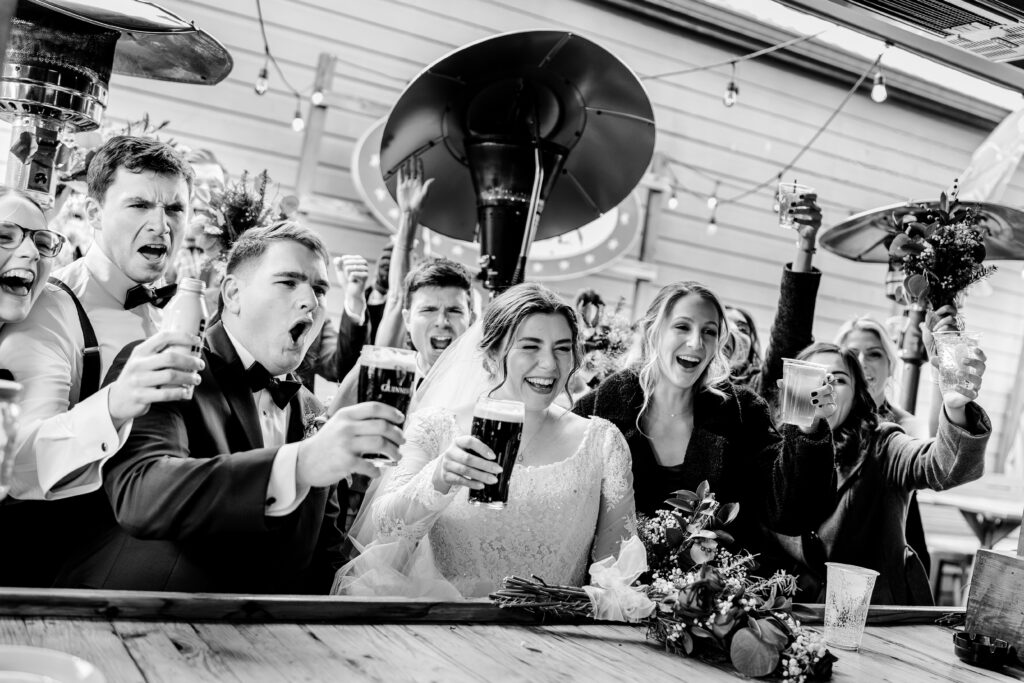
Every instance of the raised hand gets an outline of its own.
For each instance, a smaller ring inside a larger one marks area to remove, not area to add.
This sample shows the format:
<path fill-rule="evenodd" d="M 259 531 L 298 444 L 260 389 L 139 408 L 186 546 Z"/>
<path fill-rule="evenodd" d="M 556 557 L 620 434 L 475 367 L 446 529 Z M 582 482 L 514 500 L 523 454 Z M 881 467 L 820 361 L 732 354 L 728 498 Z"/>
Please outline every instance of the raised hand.
<path fill-rule="evenodd" d="M 377 402 L 367 402 L 337 410 L 316 434 L 300 443 L 296 467 L 296 482 L 299 486 L 320 487 L 331 485 L 355 473 L 376 477 L 378 470 L 371 462 L 361 457 L 363 453 L 380 453 L 396 461 L 400 459 L 399 448 L 404 442 L 401 425 L 405 418 L 401 412 L 385 404 Z"/>
<path fill-rule="evenodd" d="M 443 453 L 433 475 L 433 486 L 438 492 L 447 494 L 453 486 L 466 486 L 472 489 L 482 489 L 485 484 L 493 484 L 497 482 L 497 476 L 503 469 L 495 462 L 496 458 L 494 452 L 481 441 L 469 435 L 463 435 L 456 438 L 452 445 Z"/>
<path fill-rule="evenodd" d="M 396 195 L 397 202 L 402 213 L 418 213 L 426 196 L 430 186 L 433 182 L 432 178 L 424 181 L 423 160 L 419 157 L 405 161 L 399 169 L 397 190 Z"/>
<path fill-rule="evenodd" d="M 834 381 L 833 375 L 829 374 L 826 379 L 825 383 L 810 392 L 810 402 L 815 407 L 814 416 L 814 421 L 810 427 L 804 428 L 800 429 L 806 433 L 812 433 L 817 427 L 817 423 L 819 419 L 828 420 L 837 410 L 834 388 L 832 384 Z"/>
<path fill-rule="evenodd" d="M 344 286 L 346 309 L 361 317 L 366 305 L 365 294 L 366 283 L 369 277 L 369 268 L 367 260 L 359 255 L 344 255 L 333 260 L 339 282 Z"/>
<path fill-rule="evenodd" d="M 982 379 L 986 369 L 987 355 L 979 348 L 974 348 L 970 350 L 971 355 L 959 358 L 957 373 L 958 382 L 954 389 L 943 393 L 943 403 L 951 420 L 958 424 L 964 424 L 956 419 L 959 411 L 962 411 L 967 404 L 977 399 L 982 383 Z"/>
<path fill-rule="evenodd" d="M 190 392 L 185 387 L 198 385 L 200 381 L 199 371 L 204 367 L 204 361 L 183 349 L 201 345 L 202 338 L 180 332 L 159 332 L 134 348 L 116 381 L 111 384 L 108 399 L 108 409 L 115 427 L 119 429 L 126 421 L 145 414 L 153 403 L 182 400 L 188 398 Z"/>
<path fill-rule="evenodd" d="M 817 203 L 817 194 L 809 193 L 802 196 L 790 206 L 789 211 L 792 215 L 801 241 L 813 247 L 815 243 L 816 235 L 822 224 L 822 214 L 821 209 Z"/>

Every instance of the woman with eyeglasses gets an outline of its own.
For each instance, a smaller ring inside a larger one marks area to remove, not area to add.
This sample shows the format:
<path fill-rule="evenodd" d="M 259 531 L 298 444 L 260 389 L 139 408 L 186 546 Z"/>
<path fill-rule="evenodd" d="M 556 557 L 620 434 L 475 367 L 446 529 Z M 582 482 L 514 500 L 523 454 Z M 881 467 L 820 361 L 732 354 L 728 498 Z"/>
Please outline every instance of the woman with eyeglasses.
<path fill-rule="evenodd" d="M 0 190 L 0 327 L 9 322 L 19 322 L 25 319 L 46 283 L 54 263 L 54 257 L 61 251 L 66 239 L 57 232 L 46 229 L 47 223 L 42 208 L 28 195 L 16 189 L 4 188 Z M 0 370 L 0 374 L 10 376 L 6 370 Z M 0 357 L 0 369 L 4 360 Z"/>
<path fill-rule="evenodd" d="M 46 219 L 40 206 L 25 193 L 9 188 L 0 188 L 0 327 L 9 322 L 19 322 L 25 319 L 45 284 L 54 265 L 54 258 L 60 251 L 65 239 L 61 234 L 46 229 Z M 0 501 L 6 497 L 13 472 L 13 457 L 7 458 L 8 450 L 0 447 Z M 14 392 L 20 391 L 19 385 L 5 384 L 0 390 L 6 401 L 10 400 Z M 4 359 L 0 357 L 0 380 L 13 381 L 13 375 L 6 367 Z"/>

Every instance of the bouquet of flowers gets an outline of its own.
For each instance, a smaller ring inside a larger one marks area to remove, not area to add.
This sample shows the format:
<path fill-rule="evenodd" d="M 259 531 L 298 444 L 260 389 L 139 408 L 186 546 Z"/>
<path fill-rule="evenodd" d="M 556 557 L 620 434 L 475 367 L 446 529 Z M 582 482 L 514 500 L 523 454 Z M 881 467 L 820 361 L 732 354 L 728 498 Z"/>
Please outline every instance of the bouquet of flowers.
<path fill-rule="evenodd" d="M 625 542 L 617 563 L 609 559 L 591 566 L 592 585 L 583 588 L 550 586 L 535 577 L 533 581 L 516 577 L 506 578 L 504 589 L 490 596 L 497 604 L 556 615 L 608 619 L 608 603 L 626 607 L 615 614 L 618 620 L 647 625 L 649 638 L 659 641 L 672 653 L 729 661 L 742 674 L 753 677 L 772 676 L 790 681 L 829 680 L 836 657 L 826 649 L 820 634 L 804 629 L 792 613 L 792 596 L 796 590 L 795 578 L 781 571 L 767 579 L 750 576 L 755 559 L 747 552 L 731 553 L 720 546 L 733 540 L 722 528 L 733 520 L 740 509 L 737 503 L 719 504 L 706 481 L 694 492 L 678 490 L 668 502 L 672 508 L 639 520 L 638 531 L 650 564 L 651 585 L 632 585 L 647 570 L 647 562 L 639 572 L 635 557 L 625 557 L 631 549 Z M 624 593 L 624 582 L 633 595 L 629 600 Z"/>
<path fill-rule="evenodd" d="M 910 211 L 898 218 L 895 214 L 892 221 L 900 228 L 889 245 L 891 267 L 902 270 L 904 277 L 902 289 L 905 301 L 926 303 L 935 309 L 947 304 L 954 304 L 968 287 L 990 276 L 997 268 L 983 265 L 986 254 L 984 241 L 987 231 L 978 224 L 978 214 L 975 208 L 957 203 L 955 186 L 951 197 L 942 192 L 937 208 L 925 207 Z"/>

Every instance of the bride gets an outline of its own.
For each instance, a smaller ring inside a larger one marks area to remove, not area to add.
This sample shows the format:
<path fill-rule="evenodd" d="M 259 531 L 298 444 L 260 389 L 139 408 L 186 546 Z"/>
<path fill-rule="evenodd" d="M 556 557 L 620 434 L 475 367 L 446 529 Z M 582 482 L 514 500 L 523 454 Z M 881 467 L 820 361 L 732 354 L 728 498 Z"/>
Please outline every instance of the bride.
<path fill-rule="evenodd" d="M 362 594 L 387 593 L 424 597 L 482 597 L 499 588 L 505 576 L 535 574 L 551 584 L 585 585 L 588 563 L 616 554 L 621 541 L 635 534 L 636 523 L 628 446 L 618 429 L 602 418 L 583 418 L 553 403 L 579 365 L 578 328 L 574 311 L 547 288 L 529 282 L 509 289 L 490 304 L 481 319 L 443 355 L 421 388 L 407 424 L 401 461 L 380 488 L 363 523 L 374 539 L 360 557 L 339 570 L 333 593 Z M 499 511 L 469 504 L 468 491 L 494 482 L 500 469 L 491 450 L 470 434 L 474 403 L 480 395 L 524 402 L 525 416 L 520 451 L 511 478 L 507 507 Z"/>

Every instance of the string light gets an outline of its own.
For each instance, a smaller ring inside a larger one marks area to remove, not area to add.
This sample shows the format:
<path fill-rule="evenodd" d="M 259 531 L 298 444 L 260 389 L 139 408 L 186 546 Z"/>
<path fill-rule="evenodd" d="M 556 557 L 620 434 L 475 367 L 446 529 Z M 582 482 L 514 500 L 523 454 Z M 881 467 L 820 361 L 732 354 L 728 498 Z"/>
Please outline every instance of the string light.
<path fill-rule="evenodd" d="M 305 127 L 305 122 L 302 116 L 301 107 L 301 101 L 297 96 L 296 108 L 293 120 L 292 119 L 291 126 L 292 130 L 298 133 L 303 131 Z"/>
<path fill-rule="evenodd" d="M 706 203 L 710 213 L 709 221 L 707 225 L 706 231 L 709 236 L 716 234 L 718 229 L 716 217 L 717 208 L 719 203 L 718 196 L 720 181 L 716 181 L 713 192 L 707 199 Z"/>
<path fill-rule="evenodd" d="M 679 202 L 676 190 L 674 188 L 667 202 L 667 205 L 670 210 L 674 210 L 678 208 Z"/>
<path fill-rule="evenodd" d="M 736 62 L 731 62 L 732 70 L 731 77 L 723 96 L 723 104 L 727 107 L 731 107 L 735 105 L 738 99 L 739 93 L 739 89 L 735 82 Z"/>
<path fill-rule="evenodd" d="M 886 101 L 887 97 L 886 80 L 879 65 L 878 71 L 875 74 L 870 96 L 873 101 L 877 103 L 882 103 Z"/>
<path fill-rule="evenodd" d="M 264 65 L 261 69 L 254 83 L 254 90 L 256 94 L 261 96 L 265 94 L 269 87 L 268 70 L 265 62 Z"/>
<path fill-rule="evenodd" d="M 319 106 L 323 104 L 324 98 L 324 94 L 321 89 L 317 89 L 311 94 L 310 101 L 313 106 Z"/>

